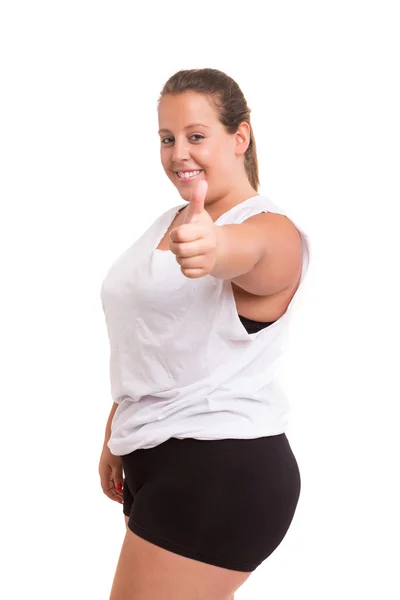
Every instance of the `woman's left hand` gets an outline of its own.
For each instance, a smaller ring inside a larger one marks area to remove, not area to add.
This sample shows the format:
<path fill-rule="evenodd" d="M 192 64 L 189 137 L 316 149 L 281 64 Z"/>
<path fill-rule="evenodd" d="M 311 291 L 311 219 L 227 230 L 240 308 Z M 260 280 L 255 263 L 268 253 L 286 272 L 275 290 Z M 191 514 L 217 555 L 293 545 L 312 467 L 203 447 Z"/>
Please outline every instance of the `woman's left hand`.
<path fill-rule="evenodd" d="M 208 274 L 213 270 L 217 260 L 218 238 L 218 231 L 212 219 L 204 207 L 208 186 L 206 180 L 201 180 L 194 189 L 192 195 L 188 209 L 188 213 L 183 224 L 173 229 L 170 233 L 170 241 L 169 248 L 174 254 L 183 274 L 189 278 L 199 278 Z"/>

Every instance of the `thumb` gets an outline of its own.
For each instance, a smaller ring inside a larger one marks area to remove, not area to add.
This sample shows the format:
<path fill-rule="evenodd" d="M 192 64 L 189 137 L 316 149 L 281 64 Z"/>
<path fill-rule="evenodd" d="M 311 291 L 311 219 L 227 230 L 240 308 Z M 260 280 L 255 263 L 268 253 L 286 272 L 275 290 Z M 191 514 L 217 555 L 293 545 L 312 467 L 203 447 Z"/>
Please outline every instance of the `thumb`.
<path fill-rule="evenodd" d="M 119 467 L 115 467 L 112 471 L 112 478 L 114 482 L 114 485 L 117 490 L 117 491 L 121 491 L 123 486 L 123 475 L 122 466 L 117 466 Z"/>
<path fill-rule="evenodd" d="M 200 215 L 204 210 L 205 200 L 207 193 L 208 188 L 208 184 L 206 180 L 200 180 L 193 190 L 190 200 L 188 212 L 186 217 L 184 221 L 184 224 L 190 223 L 196 221 L 196 217 Z"/>

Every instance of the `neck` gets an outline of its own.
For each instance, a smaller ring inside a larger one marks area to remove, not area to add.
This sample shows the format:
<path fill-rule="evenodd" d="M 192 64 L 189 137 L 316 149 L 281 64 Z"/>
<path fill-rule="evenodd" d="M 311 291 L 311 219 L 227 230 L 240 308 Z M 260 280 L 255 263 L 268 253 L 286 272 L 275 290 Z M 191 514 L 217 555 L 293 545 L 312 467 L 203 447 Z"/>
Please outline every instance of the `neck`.
<path fill-rule="evenodd" d="M 228 211 L 235 206 L 248 199 L 260 194 L 248 183 L 241 188 L 236 186 L 223 195 L 219 195 L 207 201 L 205 208 L 214 221 L 215 221 L 224 213 Z"/>

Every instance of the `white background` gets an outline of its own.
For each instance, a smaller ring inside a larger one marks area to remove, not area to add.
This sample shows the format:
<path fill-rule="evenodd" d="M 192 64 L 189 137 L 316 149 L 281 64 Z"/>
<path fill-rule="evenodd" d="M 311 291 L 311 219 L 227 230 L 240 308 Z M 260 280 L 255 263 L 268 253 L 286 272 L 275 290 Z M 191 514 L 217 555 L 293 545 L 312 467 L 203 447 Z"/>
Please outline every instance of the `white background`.
<path fill-rule="evenodd" d="M 1 543 L 4 549 L 0 595 L 9 600 L 21 598 L 107 600 L 125 530 L 121 506 L 102 494 L 97 470 L 107 417 L 111 407 L 108 367 L 108 340 L 100 299 L 100 285 L 110 265 L 164 210 L 183 202 L 160 165 L 156 103 L 163 84 L 176 70 L 209 67 L 225 71 L 239 83 L 251 107 L 260 168 L 260 192 L 285 209 L 309 233 L 313 253 L 301 310 L 293 323 L 287 366 L 287 390 L 292 408 L 292 420 L 287 433 L 302 473 L 302 492 L 295 517 L 286 538 L 236 594 L 237 600 L 399 598 L 398 563 L 399 511 L 398 466 L 399 342 L 398 246 L 399 163 L 399 20 L 395 15 L 396 2 L 315 1 L 163 3 L 110 2 L 81 0 L 24 2 L 13 0 L 0 8 L 1 112 L 1 388 L 2 412 Z"/>

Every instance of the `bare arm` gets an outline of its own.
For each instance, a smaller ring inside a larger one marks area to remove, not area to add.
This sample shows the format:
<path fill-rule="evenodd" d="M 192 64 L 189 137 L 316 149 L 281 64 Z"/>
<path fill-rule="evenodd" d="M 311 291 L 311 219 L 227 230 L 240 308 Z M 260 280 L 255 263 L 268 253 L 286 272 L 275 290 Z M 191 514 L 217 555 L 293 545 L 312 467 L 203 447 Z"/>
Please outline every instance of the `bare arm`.
<path fill-rule="evenodd" d="M 299 280 L 302 264 L 302 252 L 301 237 L 294 224 L 284 215 L 269 212 L 255 215 L 240 224 L 230 224 L 216 227 L 219 240 L 216 265 L 210 275 L 222 279 L 230 279 L 241 288 L 255 295 L 265 296 L 275 294 L 293 285 Z"/>
<path fill-rule="evenodd" d="M 107 421 L 105 435 L 104 446 L 106 446 L 111 436 L 111 424 L 115 413 L 118 407 L 118 403 L 114 402 L 109 416 Z"/>
<path fill-rule="evenodd" d="M 122 464 L 120 456 L 113 455 L 107 445 L 107 443 L 111 435 L 111 423 L 118 405 L 118 404 L 114 402 L 107 422 L 104 443 L 102 450 L 99 463 L 99 471 L 101 486 L 104 493 L 111 499 L 120 503 L 122 503 L 123 494 L 122 490 L 124 481 Z"/>

